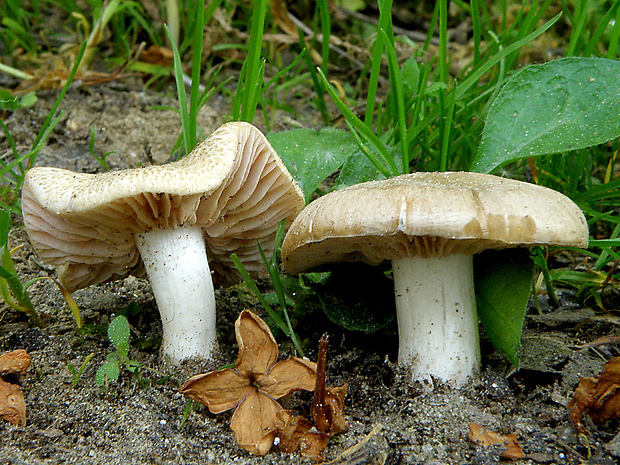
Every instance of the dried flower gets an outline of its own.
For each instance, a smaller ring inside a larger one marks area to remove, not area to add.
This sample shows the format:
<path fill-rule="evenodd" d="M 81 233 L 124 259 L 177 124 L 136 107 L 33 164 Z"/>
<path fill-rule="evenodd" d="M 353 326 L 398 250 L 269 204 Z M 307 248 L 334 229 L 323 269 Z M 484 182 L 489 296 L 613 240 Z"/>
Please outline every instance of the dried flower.
<path fill-rule="evenodd" d="M 231 421 L 231 427 L 240 446 L 253 454 L 264 455 L 271 449 L 276 432 L 276 418 L 283 409 L 277 400 L 297 390 L 303 389 L 310 391 L 314 389 L 316 378 L 316 364 L 300 358 L 293 357 L 276 363 L 278 355 L 278 348 L 273 335 L 264 321 L 248 310 L 243 310 L 235 324 L 235 333 L 239 348 L 239 354 L 234 368 L 214 371 L 191 377 L 180 389 L 181 393 L 207 406 L 212 413 L 216 414 L 235 408 Z"/>

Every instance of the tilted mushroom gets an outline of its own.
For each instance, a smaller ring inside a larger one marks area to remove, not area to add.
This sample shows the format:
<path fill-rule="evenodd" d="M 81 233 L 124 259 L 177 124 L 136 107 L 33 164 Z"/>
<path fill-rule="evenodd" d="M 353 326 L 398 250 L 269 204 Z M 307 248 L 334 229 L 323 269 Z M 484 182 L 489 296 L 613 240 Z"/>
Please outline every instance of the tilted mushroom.
<path fill-rule="evenodd" d="M 341 261 L 361 261 L 375 265 L 390 260 L 392 265 L 399 332 L 399 364 L 411 367 L 414 380 L 430 375 L 460 385 L 481 366 L 473 275 L 473 255 L 485 249 L 498 249 L 529 245 L 549 245 L 587 247 L 588 229 L 583 213 L 569 198 L 548 188 L 490 175 L 462 172 L 439 173 L 414 173 L 385 180 L 363 183 L 330 193 L 310 203 L 297 217 L 287 232 L 282 249 L 283 265 L 288 272 L 296 273 Z"/>
<path fill-rule="evenodd" d="M 229 255 L 236 253 L 249 271 L 262 270 L 262 263 L 257 243 L 269 254 L 273 247 L 277 225 L 286 218 L 291 221 L 305 204 L 302 193 L 269 143 L 259 130 L 246 123 L 230 123 L 221 127 L 181 160 L 170 164 L 98 174 L 83 174 L 55 168 L 33 168 L 27 172 L 22 193 L 22 209 L 27 232 L 36 251 L 43 260 L 55 266 L 60 280 L 70 291 L 132 275 L 142 276 L 146 268 L 161 315 L 163 328 L 163 354 L 175 362 L 194 356 L 210 357 L 216 343 L 214 291 L 208 257 L 221 273 L 230 275 L 234 269 Z"/>

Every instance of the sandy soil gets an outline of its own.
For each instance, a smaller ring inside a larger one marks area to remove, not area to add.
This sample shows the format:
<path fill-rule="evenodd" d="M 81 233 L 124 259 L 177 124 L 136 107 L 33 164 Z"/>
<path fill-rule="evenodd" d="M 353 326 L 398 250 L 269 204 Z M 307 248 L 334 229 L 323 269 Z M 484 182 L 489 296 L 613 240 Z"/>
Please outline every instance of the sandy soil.
<path fill-rule="evenodd" d="M 177 389 L 189 376 L 235 361 L 236 349 L 232 324 L 243 307 L 261 314 L 262 310 L 241 286 L 218 290 L 218 329 L 221 339 L 221 359 L 208 363 L 188 363 L 177 370 L 160 363 L 156 347 L 162 329 L 148 282 L 129 277 L 123 281 L 78 291 L 74 294 L 89 328 L 77 333 L 70 314 L 54 284 L 45 280 L 32 287 L 32 301 L 44 317 L 45 325 L 41 330 L 30 325 L 24 317 L 0 303 L 0 352 L 23 348 L 31 354 L 34 362 L 26 375 L 16 380 L 24 391 L 28 408 L 28 424 L 23 428 L 0 422 L 0 464 L 58 464 L 62 463 L 129 464 L 177 463 L 181 464 L 294 463 L 304 461 L 297 456 L 284 454 L 275 448 L 264 458 L 252 457 L 238 447 L 228 426 L 230 414 L 213 415 L 201 406 L 184 419 L 187 402 Z M 588 437 L 578 437 L 569 420 L 566 406 L 580 377 L 597 375 L 606 360 L 619 354 L 616 344 L 580 349 L 580 345 L 602 336 L 618 334 L 620 318 L 585 307 L 571 291 L 561 292 L 562 308 L 549 310 L 542 295 L 543 316 L 532 310 L 526 321 L 521 370 L 513 370 L 482 335 L 484 372 L 459 391 L 439 384 L 432 393 L 408 383 L 406 374 L 393 363 L 396 356 L 396 334 L 393 325 L 371 336 L 341 330 L 318 311 L 297 317 L 297 329 L 312 359 L 320 334 L 327 331 L 331 337 L 328 359 L 328 384 L 350 386 L 345 408 L 350 429 L 329 441 L 327 458 L 343 464 L 498 464 L 502 447 L 479 447 L 466 438 L 472 422 L 502 434 L 515 433 L 527 457 L 514 464 L 612 464 L 620 460 L 619 422 L 593 427 Z M 151 108 L 176 104 L 173 98 L 142 90 L 138 84 L 114 83 L 105 86 L 73 88 L 62 103 L 63 116 L 36 164 L 90 172 L 102 170 L 100 164 L 87 152 L 91 126 L 96 132 L 96 154 L 115 151 L 108 159 L 112 169 L 166 161 L 179 132 L 179 118 L 172 112 Z M 94 374 L 112 348 L 104 333 L 112 316 L 132 302 L 138 303 L 141 312 L 130 318 L 132 333 L 130 357 L 145 364 L 142 373 L 148 384 L 143 388 L 128 371 L 106 389 L 94 385 Z M 42 93 L 35 107 L 14 112 L 5 120 L 19 148 L 30 146 L 55 95 Z M 22 279 L 51 274 L 52 270 L 38 260 L 29 245 L 19 217 L 10 237 L 12 245 L 24 245 L 14 256 Z M 225 103 L 216 101 L 200 113 L 200 125 L 207 134 L 225 120 Z M 95 354 L 75 387 L 67 364 L 79 366 L 90 353 Z M 308 408 L 310 397 L 305 393 L 287 401 L 301 410 Z M 0 134 L 0 154 L 8 154 L 8 141 Z M 283 357 L 290 355 L 290 346 L 284 342 L 280 351 Z M 357 451 L 345 457 L 340 455 L 357 444 Z"/>

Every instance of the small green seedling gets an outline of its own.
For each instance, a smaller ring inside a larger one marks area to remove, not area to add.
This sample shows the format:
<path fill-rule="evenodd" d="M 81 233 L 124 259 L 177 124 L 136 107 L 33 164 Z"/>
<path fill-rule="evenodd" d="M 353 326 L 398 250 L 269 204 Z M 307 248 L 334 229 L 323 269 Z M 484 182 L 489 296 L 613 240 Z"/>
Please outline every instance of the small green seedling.
<path fill-rule="evenodd" d="M 107 157 L 112 154 L 117 152 L 113 151 L 109 151 L 100 156 L 96 155 L 94 150 L 96 137 L 95 133 L 94 128 L 90 127 L 91 137 L 89 143 L 89 147 L 88 149 L 90 154 L 102 167 L 106 171 L 110 170 L 109 166 L 107 162 Z"/>
<path fill-rule="evenodd" d="M 0 110 L 5 110 L 14 111 L 20 108 L 24 108 L 33 106 L 37 100 L 36 94 L 33 92 L 29 92 L 21 96 L 15 95 L 8 90 L 4 89 L 0 89 Z"/>
<path fill-rule="evenodd" d="M 67 369 L 71 372 L 72 376 L 72 387 L 76 387 L 80 380 L 87 365 L 93 357 L 95 353 L 90 353 L 85 359 L 78 369 L 70 363 L 67 364 Z"/>
<path fill-rule="evenodd" d="M 129 323 L 126 317 L 122 315 L 117 315 L 111 322 L 108 328 L 108 337 L 114 346 L 116 350 L 108 354 L 104 363 L 97 371 L 95 379 L 96 384 L 100 386 L 108 386 L 109 381 L 116 381 L 120 375 L 121 369 L 125 369 L 135 375 L 141 388 L 146 384 L 146 380 L 140 378 L 139 374 L 143 364 L 128 358 L 129 348 L 130 329 Z"/>

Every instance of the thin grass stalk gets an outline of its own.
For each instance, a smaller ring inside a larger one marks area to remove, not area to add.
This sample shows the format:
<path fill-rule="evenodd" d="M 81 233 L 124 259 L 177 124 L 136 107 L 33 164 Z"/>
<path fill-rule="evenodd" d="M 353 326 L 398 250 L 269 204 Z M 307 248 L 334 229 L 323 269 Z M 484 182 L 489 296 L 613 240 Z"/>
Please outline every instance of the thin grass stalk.
<path fill-rule="evenodd" d="M 393 44 L 385 31 L 380 28 L 378 38 L 384 41 L 384 47 L 388 61 L 388 66 L 391 90 L 394 96 L 395 107 L 392 112 L 396 114 L 397 122 L 396 128 L 397 130 L 402 154 L 399 174 L 404 174 L 409 172 L 409 147 L 406 132 L 407 123 L 405 113 L 405 105 L 403 91 L 403 84 L 396 54 Z"/>
<path fill-rule="evenodd" d="M 192 139 L 190 133 L 190 119 L 187 101 L 187 96 L 183 79 L 183 71 L 179 52 L 178 48 L 174 42 L 170 31 L 166 24 L 164 27 L 170 40 L 173 53 L 173 63 L 174 75 L 176 84 L 177 96 L 179 104 L 179 111 L 181 120 L 183 143 L 185 154 L 189 153 L 192 149 Z"/>
<path fill-rule="evenodd" d="M 379 10 L 379 19 L 377 27 L 377 35 L 376 35 L 371 58 L 372 59 L 369 78 L 365 112 L 364 121 L 368 128 L 372 129 L 375 111 L 375 105 L 380 74 L 382 64 L 382 60 L 384 48 L 384 42 L 378 39 L 378 31 L 382 29 L 387 32 L 392 30 L 391 25 L 391 14 L 392 0 L 382 0 L 378 2 Z"/>
<path fill-rule="evenodd" d="M 75 61 L 71 70 L 63 87 L 46 118 L 43 124 L 42 129 L 39 133 L 32 146 L 34 149 L 40 144 L 43 138 L 44 132 L 50 125 L 59 106 L 70 86 L 79 68 L 85 53 L 87 43 L 83 42 L 76 56 Z M 34 157 L 29 160 L 32 167 L 35 161 Z"/>
<path fill-rule="evenodd" d="M 483 75 L 504 58 L 514 51 L 519 49 L 539 36 L 554 25 L 563 14 L 560 13 L 525 37 L 513 43 L 489 58 L 477 68 L 467 75 L 465 79 L 456 85 L 455 90 L 455 100 L 460 101 L 468 90 L 472 87 L 477 84 Z M 415 124 L 410 126 L 407 132 L 407 136 L 411 142 L 441 114 L 441 107 L 435 107 L 423 118 Z M 436 139 L 437 135 L 434 133 L 431 137 Z"/>
<path fill-rule="evenodd" d="M 339 97 L 327 80 L 327 79 L 320 69 L 317 69 L 323 81 L 327 91 L 334 102 L 343 115 L 350 128 L 354 129 L 353 133 L 358 132 L 364 137 L 379 154 L 379 158 L 369 158 L 375 166 L 384 176 L 389 177 L 395 176 L 399 171 L 394 159 L 383 142 L 373 133 L 372 129 L 368 128 L 349 108 Z M 386 164 L 390 169 L 386 169 Z"/>
<path fill-rule="evenodd" d="M 599 271 L 609 262 L 612 255 L 611 250 L 607 248 L 603 248 L 601 254 L 597 260 L 594 265 L 595 270 Z M 610 241 L 617 240 L 620 236 L 620 222 L 614 229 L 608 240 Z"/>
<path fill-rule="evenodd" d="M 264 264 L 267 269 L 269 275 L 282 311 L 283 316 L 288 329 L 288 335 L 299 353 L 303 358 L 304 354 L 298 338 L 292 326 L 286 304 L 286 299 L 281 278 L 277 266 L 277 264 L 273 259 L 276 255 L 275 249 L 271 261 L 268 260 L 260 244 L 258 244 L 259 251 Z M 278 227 L 278 228 L 283 230 L 284 223 L 282 221 Z M 280 234 L 280 238 L 282 239 L 284 235 Z"/>
<path fill-rule="evenodd" d="M 427 53 L 432 39 L 434 35 L 435 30 L 439 13 L 439 6 L 440 2 L 436 1 L 435 5 L 431 19 L 429 23 L 430 25 L 429 29 L 428 29 L 425 41 L 422 47 L 422 50 Z"/>
<path fill-rule="evenodd" d="M 254 280 L 247 271 L 242 263 L 236 254 L 232 254 L 230 257 L 238 271 L 241 275 L 244 282 L 252 291 L 270 317 L 279 329 L 291 339 L 302 357 L 303 355 L 303 351 L 295 334 L 290 325 L 286 323 L 267 301 Z"/>
<path fill-rule="evenodd" d="M 448 168 L 448 162 L 450 150 L 450 145 L 451 131 L 454 111 L 455 103 L 455 91 L 453 90 L 446 94 L 447 102 L 447 110 L 442 120 L 443 129 L 442 134 L 442 140 L 440 158 L 440 171 L 446 171 Z"/>
<path fill-rule="evenodd" d="M 447 84 L 448 71 L 448 58 L 447 47 L 448 43 L 447 20 L 447 0 L 439 0 L 439 39 L 440 43 L 439 50 L 439 61 L 440 81 Z"/>
<path fill-rule="evenodd" d="M 599 42 L 602 36 L 609 26 L 612 21 L 613 21 L 608 52 L 613 46 L 614 50 L 617 47 L 618 37 L 613 40 L 614 30 L 619 29 L 618 21 L 620 21 L 620 14 L 618 14 L 618 8 L 620 5 L 620 1 L 615 1 L 605 14 L 589 40 L 584 47 L 582 52 L 582 56 L 587 57 L 593 55 L 596 46 Z M 614 57 L 615 53 L 612 57 L 607 56 L 608 59 Z"/>
<path fill-rule="evenodd" d="M 575 12 L 573 26 L 568 47 L 566 53 L 567 56 L 574 56 L 576 53 L 577 46 L 582 37 L 586 22 L 587 14 L 588 0 L 579 0 L 577 3 L 577 7 Z"/>
<path fill-rule="evenodd" d="M 615 59 L 617 58 L 619 42 L 620 42 L 620 10 L 618 10 L 612 30 L 610 37 L 610 42 L 606 57 L 610 59 Z M 613 6 L 618 6 L 620 3 L 620 1 Z"/>
<path fill-rule="evenodd" d="M 324 74 L 328 75 L 329 56 L 330 48 L 331 24 L 329 8 L 327 0 L 318 0 L 317 4 L 321 25 L 322 40 L 321 43 L 321 58 L 322 56 L 321 68 Z"/>
<path fill-rule="evenodd" d="M 323 123 L 327 124 L 331 118 L 327 109 L 324 96 L 326 91 L 322 81 L 317 73 L 308 49 L 308 46 L 303 35 L 301 28 L 298 28 L 299 43 L 304 47 L 300 56 L 302 55 L 307 67 L 316 93 L 315 102 L 321 116 Z"/>
<path fill-rule="evenodd" d="M 188 152 L 193 149 L 196 145 L 197 114 L 199 109 L 200 93 L 200 80 L 202 61 L 202 54 L 203 36 L 205 16 L 204 0 L 197 0 L 196 6 L 197 10 L 196 23 L 194 34 L 194 41 L 192 67 L 192 80 L 190 90 L 190 105 L 188 119 L 189 129 L 188 127 L 189 136 L 188 141 L 189 143 Z"/>
<path fill-rule="evenodd" d="M 480 11 L 479 0 L 471 0 L 471 8 L 473 43 L 473 66 L 476 67 L 480 61 L 480 53 L 482 38 L 481 31 L 482 27 L 482 23 L 480 15 Z"/>
<path fill-rule="evenodd" d="M 248 54 L 246 60 L 247 64 L 244 76 L 244 83 L 242 91 L 242 103 L 240 120 L 252 124 L 256 110 L 256 106 L 253 106 L 258 100 L 262 85 L 262 81 L 258 80 L 260 75 L 262 42 L 266 12 L 266 0 L 252 0 L 252 13 L 250 37 L 248 47 Z"/>

